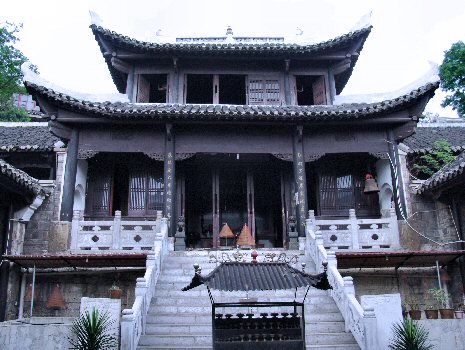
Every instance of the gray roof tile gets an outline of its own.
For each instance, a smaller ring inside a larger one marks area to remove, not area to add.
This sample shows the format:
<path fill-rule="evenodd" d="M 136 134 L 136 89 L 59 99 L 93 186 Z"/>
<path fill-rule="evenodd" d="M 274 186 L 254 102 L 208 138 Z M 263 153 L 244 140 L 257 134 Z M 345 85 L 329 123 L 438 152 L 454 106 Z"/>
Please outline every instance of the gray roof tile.
<path fill-rule="evenodd" d="M 0 176 L 4 176 L 11 180 L 26 190 L 36 195 L 48 195 L 48 191 L 43 188 L 38 182 L 38 180 L 32 177 L 23 171 L 16 168 L 2 159 L 0 159 Z"/>
<path fill-rule="evenodd" d="M 277 106 L 263 105 L 259 106 L 245 105 L 222 105 L 221 109 L 213 105 L 161 104 L 110 103 L 110 102 L 101 103 L 79 100 L 65 94 L 26 81 L 25 84 L 29 92 L 34 96 L 40 96 L 63 108 L 99 117 L 110 118 L 116 120 L 139 120 L 143 119 L 156 120 L 188 120 L 205 121 L 216 120 L 239 121 L 283 121 L 320 122 L 353 120 L 374 118 L 381 115 L 403 109 L 415 104 L 422 97 L 432 97 L 440 82 L 429 83 L 397 98 L 376 103 L 357 103 L 338 105 L 292 106 Z"/>
<path fill-rule="evenodd" d="M 465 152 L 461 152 L 455 159 L 455 160 L 445 166 L 434 174 L 417 188 L 416 192 L 420 194 L 426 192 L 433 191 L 444 187 L 448 185 L 459 177 L 464 174 L 465 166 Z"/>
<path fill-rule="evenodd" d="M 44 125 L 26 126 L 0 126 L 0 152 L 6 152 L 21 151 L 34 152 L 53 151 L 54 145 L 59 139 L 50 133 L 48 127 L 45 123 Z M 28 125 L 28 123 L 24 123 L 24 125 Z"/>
<path fill-rule="evenodd" d="M 454 151 L 460 151 L 465 149 L 465 127 L 461 126 L 439 126 L 437 127 L 417 127 L 414 134 L 403 141 L 404 144 L 409 147 L 408 153 L 415 154 L 423 154 L 431 151 L 434 144 L 434 142 L 441 140 L 447 140 Z"/>

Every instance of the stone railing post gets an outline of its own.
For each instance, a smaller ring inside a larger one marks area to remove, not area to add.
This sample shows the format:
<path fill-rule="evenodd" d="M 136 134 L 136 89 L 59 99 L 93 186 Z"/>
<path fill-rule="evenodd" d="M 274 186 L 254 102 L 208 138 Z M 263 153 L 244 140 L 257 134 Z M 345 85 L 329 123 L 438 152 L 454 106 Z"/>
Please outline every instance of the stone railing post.
<path fill-rule="evenodd" d="M 80 211 L 78 210 L 74 210 L 73 213 L 71 228 L 71 241 L 70 250 L 74 251 L 78 250 L 79 232 L 79 231 Z"/>
<path fill-rule="evenodd" d="M 390 208 L 389 213 L 389 226 L 391 242 L 391 247 L 394 248 L 400 248 L 400 243 L 399 230 L 396 211 L 395 208 Z"/>
<path fill-rule="evenodd" d="M 121 249 L 121 211 L 115 211 L 115 215 L 113 223 L 113 233 L 112 248 L 115 249 Z"/>
<path fill-rule="evenodd" d="M 367 307 L 363 309 L 363 318 L 365 338 L 365 350 L 374 350 L 379 349 L 378 339 L 377 334 L 377 323 L 375 311 L 373 307 Z"/>
<path fill-rule="evenodd" d="M 359 228 L 355 212 L 355 210 L 350 208 L 349 213 L 350 227 L 352 239 L 352 249 L 359 249 L 359 233 L 358 228 Z"/>
<path fill-rule="evenodd" d="M 309 210 L 308 213 L 309 217 L 308 217 L 310 221 L 311 225 L 310 228 L 314 230 L 316 225 L 315 212 L 314 210 Z"/>
<path fill-rule="evenodd" d="M 351 295 L 355 295 L 354 285 L 353 282 L 353 278 L 350 276 L 345 276 L 347 277 L 343 277 L 344 289 L 344 294 L 347 296 Z M 345 314 L 346 316 L 350 314 L 351 311 L 349 309 L 350 307 L 349 302 L 349 298 L 346 298 L 344 302 L 344 307 L 346 311 Z M 350 317 L 344 317 L 345 323 L 345 330 L 346 332 L 350 332 Z"/>
<path fill-rule="evenodd" d="M 322 269 L 320 258 L 319 246 L 323 246 L 323 237 L 321 231 L 316 231 L 315 234 L 315 247 L 314 245 L 315 250 L 314 255 L 317 261 L 315 261 L 316 266 L 317 264 L 317 269 Z"/>
<path fill-rule="evenodd" d="M 135 317 L 132 309 L 125 309 L 122 311 L 121 324 L 120 347 L 121 350 L 135 350 L 134 345 L 134 328 L 133 326 L 135 321 Z"/>

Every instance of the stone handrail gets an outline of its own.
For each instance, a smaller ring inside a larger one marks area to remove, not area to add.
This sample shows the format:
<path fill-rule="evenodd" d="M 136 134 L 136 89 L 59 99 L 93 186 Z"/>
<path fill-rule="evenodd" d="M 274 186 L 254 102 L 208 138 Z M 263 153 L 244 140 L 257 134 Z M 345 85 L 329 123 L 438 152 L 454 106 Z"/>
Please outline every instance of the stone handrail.
<path fill-rule="evenodd" d="M 400 247 L 398 225 L 395 210 L 391 208 L 388 213 L 387 217 L 376 219 L 372 219 L 368 218 L 360 219 L 356 217 L 354 208 L 349 210 L 349 218 L 339 219 L 321 219 L 315 218 L 314 211 L 309 210 L 309 226 L 313 231 L 322 233 L 323 244 L 326 249 L 353 249 L 351 250 L 365 249 L 396 249 Z"/>
<path fill-rule="evenodd" d="M 345 321 L 345 332 L 351 332 L 362 350 L 375 350 L 377 345 L 376 332 L 376 317 L 373 308 L 367 308 L 363 309 L 361 305 L 355 297 L 355 291 L 352 277 L 342 277 L 337 268 L 337 263 L 335 253 L 324 248 L 321 232 L 314 232 L 309 218 L 306 225 L 306 252 L 311 256 L 317 267 L 322 273 L 322 263 L 326 261 L 328 264 L 327 272 L 329 281 L 333 289 L 329 291 Z"/>
<path fill-rule="evenodd" d="M 168 253 L 169 249 L 168 242 L 168 231 L 167 218 L 161 219 L 160 232 L 156 234 L 153 250 L 148 252 L 146 264 L 146 271 L 143 278 L 137 278 L 135 292 L 135 300 L 131 309 L 125 309 L 122 311 L 121 324 L 121 329 L 120 350 L 136 350 L 140 337 L 145 332 L 146 318 L 155 290 L 155 286 L 158 279 L 164 258 Z"/>
<path fill-rule="evenodd" d="M 121 211 L 116 211 L 113 220 L 101 220 L 87 221 L 82 218 L 82 211 L 74 211 L 73 215 L 71 233 L 71 250 L 75 251 L 92 250 L 90 251 L 105 250 L 152 250 L 156 232 L 159 232 L 159 227 L 162 214 L 161 211 L 157 212 L 157 216 L 156 220 L 146 221 L 126 220 L 122 220 Z"/>

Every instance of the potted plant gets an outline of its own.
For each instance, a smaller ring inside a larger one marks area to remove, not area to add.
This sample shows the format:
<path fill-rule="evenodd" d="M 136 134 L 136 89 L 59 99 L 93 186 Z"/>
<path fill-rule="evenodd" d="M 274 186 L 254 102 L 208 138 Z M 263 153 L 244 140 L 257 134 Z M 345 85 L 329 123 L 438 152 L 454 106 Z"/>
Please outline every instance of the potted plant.
<path fill-rule="evenodd" d="M 435 347 L 429 344 L 428 333 L 424 327 L 409 319 L 404 319 L 403 321 L 398 323 L 394 324 L 392 328 L 393 332 L 393 338 L 390 339 L 389 349 L 395 350 L 404 349 L 427 350 L 431 350 Z"/>
<path fill-rule="evenodd" d="M 115 284 L 117 283 L 113 283 L 109 290 L 111 300 L 112 299 L 121 299 L 122 295 L 122 291 L 120 287 Z"/>
<path fill-rule="evenodd" d="M 454 309 L 452 309 L 447 307 L 449 298 L 450 296 L 446 293 L 444 289 L 436 288 L 434 288 L 429 290 L 430 295 L 435 299 L 439 306 L 439 312 L 441 316 L 442 319 L 453 319 L 454 317 Z"/>
<path fill-rule="evenodd" d="M 408 312 L 411 319 L 416 320 L 420 320 L 421 318 L 421 311 L 420 306 L 418 300 L 412 297 L 412 298 L 409 299 L 407 303 L 408 304 L 410 309 Z"/>
<path fill-rule="evenodd" d="M 459 304 L 456 308 L 455 312 L 454 310 L 455 318 L 460 319 L 462 319 L 464 315 L 464 306 L 463 304 Z"/>
<path fill-rule="evenodd" d="M 425 311 L 425 315 L 427 319 L 438 319 L 438 308 L 435 302 L 432 304 L 427 304 L 427 305 L 424 311 Z"/>
<path fill-rule="evenodd" d="M 71 330 L 72 336 L 67 338 L 71 345 L 71 349 L 82 350 L 80 349 L 93 350 L 105 350 L 114 349 L 118 346 L 118 342 L 115 336 L 110 334 L 111 328 L 113 323 L 110 319 L 108 312 L 102 314 L 94 307 L 91 312 L 87 311 L 74 321 Z"/>

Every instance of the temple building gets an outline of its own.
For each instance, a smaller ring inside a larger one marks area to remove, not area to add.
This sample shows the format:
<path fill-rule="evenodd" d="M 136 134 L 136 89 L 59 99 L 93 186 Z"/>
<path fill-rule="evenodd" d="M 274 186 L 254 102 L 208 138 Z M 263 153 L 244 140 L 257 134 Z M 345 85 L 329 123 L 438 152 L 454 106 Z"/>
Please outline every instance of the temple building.
<path fill-rule="evenodd" d="M 36 316 L 78 316 L 82 297 L 105 297 L 106 289 L 116 282 L 123 289 L 120 338 L 121 349 L 164 348 L 211 348 L 211 319 L 206 291 L 180 291 L 191 279 L 190 265 L 200 263 L 208 271 L 221 263 L 250 261 L 251 249 L 256 249 L 259 262 L 286 263 L 306 272 L 327 272 L 332 291 L 310 291 L 306 300 L 319 300 L 320 305 L 306 311 L 304 345 L 351 349 L 382 349 L 387 341 L 377 327 L 391 328 L 379 315 L 377 294 L 393 293 L 423 295 L 434 282 L 440 267 L 456 271 L 461 246 L 442 249 L 442 253 L 426 251 L 421 244 L 409 245 L 413 235 L 406 222 L 413 209 L 407 157 L 418 120 L 440 83 L 436 75 L 426 76 L 405 89 L 388 94 L 341 96 L 373 27 L 364 26 L 330 40 L 312 43 L 280 37 L 257 37 L 235 36 L 231 27 L 220 37 L 183 37 L 170 41 L 141 42 L 93 23 L 90 27 L 119 94 L 99 95 L 72 92 L 56 86 L 25 68 L 23 82 L 47 119 L 52 145 L 42 161 L 50 165 L 33 171 L 39 179 L 48 176 L 55 182 L 43 200 L 49 211 L 48 226 L 42 225 L 41 237 L 28 234 L 34 225 L 26 226 L 17 251 L 3 250 L 10 265 L 8 293 L 2 312 L 10 319 L 32 313 Z M 388 323 L 400 315 L 400 296 L 383 298 L 393 305 L 393 316 L 386 317 Z M 462 283 L 458 272 L 451 288 L 459 296 Z M 251 296 L 268 301 L 276 294 L 257 293 Z M 61 292 L 65 298 L 55 305 L 48 298 Z M 26 158 L 9 150 L 12 164 Z M 399 279 L 398 268 L 416 268 Z M 174 324 L 188 327 L 182 334 L 174 334 Z M 205 326 L 208 331 L 190 329 L 193 323 Z M 438 270 L 423 272 L 417 269 L 438 265 Z M 422 286 L 410 291 L 412 277 Z M 41 205 L 30 220 L 43 212 Z M 387 277 L 379 269 L 391 269 Z M 40 293 L 35 297 L 31 282 Z"/>

